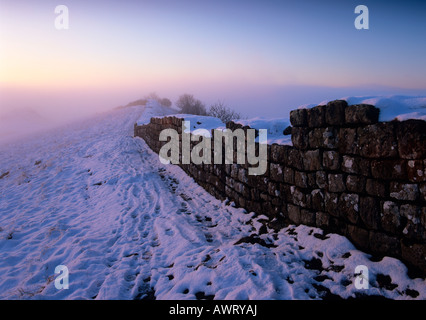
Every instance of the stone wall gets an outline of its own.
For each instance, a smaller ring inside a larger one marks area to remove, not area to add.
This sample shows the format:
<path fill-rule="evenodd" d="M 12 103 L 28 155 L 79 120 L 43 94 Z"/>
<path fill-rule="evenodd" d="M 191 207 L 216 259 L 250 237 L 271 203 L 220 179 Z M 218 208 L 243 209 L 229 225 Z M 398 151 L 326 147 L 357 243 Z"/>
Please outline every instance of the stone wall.
<path fill-rule="evenodd" d="M 290 112 L 291 134 L 293 146 L 268 144 L 268 168 L 266 174 L 257 176 L 248 175 L 248 164 L 236 164 L 236 152 L 234 165 L 218 164 L 180 164 L 183 170 L 210 193 L 220 199 L 228 198 L 241 207 L 269 217 L 271 225 L 302 224 L 317 227 L 346 236 L 360 249 L 379 255 L 389 255 L 403 260 L 409 266 L 426 274 L 426 122 L 421 120 L 378 122 L 380 110 L 370 105 L 347 105 L 346 101 L 337 100 L 309 109 L 297 109 Z M 159 142 L 159 132 L 166 128 L 173 128 L 181 135 L 182 118 L 171 117 L 153 118 L 149 124 L 135 127 L 135 136 L 142 137 L 157 154 L 165 142 Z M 230 121 L 226 126 L 233 130 L 237 128 L 248 129 Z"/>

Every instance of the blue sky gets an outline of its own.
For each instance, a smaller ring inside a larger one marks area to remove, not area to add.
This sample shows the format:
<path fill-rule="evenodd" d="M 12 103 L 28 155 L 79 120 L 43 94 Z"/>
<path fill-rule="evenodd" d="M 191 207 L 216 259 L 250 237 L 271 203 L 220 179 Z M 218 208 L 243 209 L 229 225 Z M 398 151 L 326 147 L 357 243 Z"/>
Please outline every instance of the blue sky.
<path fill-rule="evenodd" d="M 191 92 L 207 100 L 220 99 L 239 101 L 230 92 L 247 92 L 252 95 L 251 100 L 264 96 L 280 87 L 319 87 L 336 88 L 336 94 L 351 88 L 358 94 L 377 88 L 387 93 L 426 92 L 426 1 L 266 1 L 244 0 L 191 1 L 187 0 L 127 1 L 71 0 L 59 1 L 0 0 L 0 76 L 1 94 L 9 93 L 4 101 L 25 104 L 25 100 L 12 95 L 22 96 L 22 92 L 39 92 L 41 96 L 73 96 L 80 90 L 92 104 L 123 103 L 151 91 L 174 98 L 182 91 Z M 69 9 L 70 29 L 58 31 L 54 27 L 54 7 L 64 3 Z M 354 28 L 355 8 L 359 3 L 369 7 L 369 30 L 358 30 Z M 91 100 L 101 95 L 110 98 Z M 244 108 L 242 99 L 237 108 Z M 307 103 L 305 96 L 299 102 Z M 279 103 L 278 93 L 275 103 Z"/>

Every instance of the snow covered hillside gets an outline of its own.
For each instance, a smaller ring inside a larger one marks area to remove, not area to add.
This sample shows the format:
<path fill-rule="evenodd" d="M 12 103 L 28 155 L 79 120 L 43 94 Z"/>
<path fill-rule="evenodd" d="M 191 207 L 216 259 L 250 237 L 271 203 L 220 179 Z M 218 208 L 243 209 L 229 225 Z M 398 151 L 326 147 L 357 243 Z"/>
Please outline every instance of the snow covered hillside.
<path fill-rule="evenodd" d="M 0 110 L 0 143 L 12 137 L 21 137 L 30 133 L 38 132 L 43 130 L 48 127 L 52 127 L 52 125 L 49 121 L 34 110 L 30 108 L 24 108 L 22 109 L 4 111 Z"/>
<path fill-rule="evenodd" d="M 334 234 L 324 234 L 320 229 L 303 226 L 289 226 L 278 231 L 267 228 L 261 223 L 267 218 L 232 207 L 232 203 L 218 201 L 203 190 L 177 166 L 163 165 L 141 138 L 133 138 L 133 125 L 144 112 L 144 107 L 132 107 L 112 111 L 79 123 L 36 136 L 17 144 L 0 146 L 0 299 L 277 299 L 316 299 L 338 297 L 345 298 L 372 295 L 398 299 L 426 299 L 426 282 L 422 279 L 409 279 L 405 266 L 397 259 L 386 257 L 379 261 L 358 250 L 344 237 Z M 55 289 L 55 267 L 59 265 L 66 265 L 69 271 L 69 289 Z M 369 289 L 357 289 L 355 284 L 358 280 L 355 269 L 360 264 L 369 268 Z M 150 115 L 155 115 L 155 108 L 151 108 Z"/>

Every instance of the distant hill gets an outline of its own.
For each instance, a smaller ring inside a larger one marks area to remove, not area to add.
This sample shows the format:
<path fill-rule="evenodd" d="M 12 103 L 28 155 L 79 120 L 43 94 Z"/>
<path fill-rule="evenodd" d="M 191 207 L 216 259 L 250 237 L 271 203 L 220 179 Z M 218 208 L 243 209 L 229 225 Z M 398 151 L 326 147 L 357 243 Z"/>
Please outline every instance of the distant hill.
<path fill-rule="evenodd" d="M 49 121 L 32 108 L 18 108 L 20 109 L 10 110 L 0 113 L 0 140 L 12 137 L 19 136 L 38 131 L 45 129 L 49 125 Z"/>

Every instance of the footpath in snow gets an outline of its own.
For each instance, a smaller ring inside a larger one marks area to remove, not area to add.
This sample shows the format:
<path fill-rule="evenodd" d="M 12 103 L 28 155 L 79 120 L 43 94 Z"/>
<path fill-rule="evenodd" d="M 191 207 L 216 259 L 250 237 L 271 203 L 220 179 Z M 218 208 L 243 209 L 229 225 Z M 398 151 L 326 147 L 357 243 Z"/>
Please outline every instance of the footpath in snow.
<path fill-rule="evenodd" d="M 267 218 L 233 207 L 232 203 L 222 202 L 209 195 L 177 166 L 161 164 L 157 155 L 150 150 L 142 139 L 133 137 L 133 125 L 145 111 L 143 106 L 115 110 L 71 126 L 39 135 L 12 145 L 0 145 L 0 299 L 316 299 L 338 297 L 346 298 L 367 295 L 398 299 L 426 299 L 426 282 L 422 279 L 409 279 L 405 266 L 397 259 L 386 257 L 379 261 L 372 261 L 371 256 L 355 249 L 346 238 L 335 234 L 324 234 L 320 229 L 304 226 L 290 226 L 278 231 L 266 228 L 261 221 Z M 66 265 L 69 271 L 69 289 L 56 290 L 54 269 L 59 265 Z M 355 269 L 360 264 L 369 268 L 369 289 L 357 289 Z"/>

